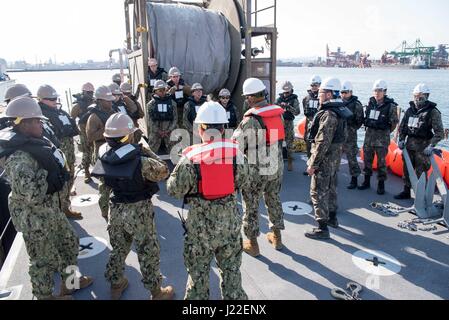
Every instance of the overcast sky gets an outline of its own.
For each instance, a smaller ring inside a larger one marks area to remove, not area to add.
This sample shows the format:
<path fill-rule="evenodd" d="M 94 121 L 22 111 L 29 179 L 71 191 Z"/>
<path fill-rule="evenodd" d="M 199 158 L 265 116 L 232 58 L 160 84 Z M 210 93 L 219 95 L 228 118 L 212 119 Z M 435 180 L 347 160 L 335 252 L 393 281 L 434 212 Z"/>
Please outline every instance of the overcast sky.
<path fill-rule="evenodd" d="M 278 58 L 289 58 L 325 55 L 326 42 L 334 52 L 340 46 L 342 50 L 351 53 L 357 50 L 370 53 L 377 58 L 386 50 L 395 50 L 403 40 L 413 41 L 420 37 L 425 45 L 435 46 L 441 43 L 449 44 L 449 0 L 387 0 L 367 1 L 345 0 L 318 0 L 314 1 L 278 0 L 278 21 L 279 35 Z M 0 37 L 0 57 L 11 61 L 24 59 L 32 63 L 56 58 L 60 62 L 95 60 L 107 60 L 109 49 L 123 47 L 125 36 L 123 0 L 22 0 L 20 1 L 2 1 Z"/>

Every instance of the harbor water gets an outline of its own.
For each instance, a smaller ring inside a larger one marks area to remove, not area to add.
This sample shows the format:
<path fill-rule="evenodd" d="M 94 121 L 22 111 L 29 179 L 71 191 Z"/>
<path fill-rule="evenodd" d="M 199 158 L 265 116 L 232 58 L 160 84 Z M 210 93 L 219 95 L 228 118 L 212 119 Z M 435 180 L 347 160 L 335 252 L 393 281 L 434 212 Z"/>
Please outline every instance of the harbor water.
<path fill-rule="evenodd" d="M 325 68 L 301 68 L 279 67 L 277 71 L 278 89 L 283 81 L 288 80 L 292 82 L 295 88 L 295 93 L 302 98 L 309 87 L 310 78 L 316 74 L 324 78 L 331 76 L 337 77 L 343 81 L 348 80 L 352 82 L 354 87 L 354 94 L 358 96 L 361 102 L 366 105 L 372 93 L 372 84 L 378 79 L 385 79 L 389 86 L 388 95 L 393 98 L 403 110 L 407 109 L 412 96 L 413 88 L 419 83 L 423 82 L 429 85 L 432 91 L 431 100 L 437 103 L 442 114 L 444 126 L 449 129 L 449 70 L 421 70 L 386 68 L 360 69 Z M 64 109 L 68 109 L 65 93 L 71 90 L 72 94 L 79 92 L 81 85 L 88 81 L 93 83 L 95 87 L 111 84 L 112 75 L 118 72 L 118 70 L 99 70 L 97 71 L 72 71 L 50 72 L 23 72 L 11 73 L 10 75 L 16 82 L 26 84 L 34 94 L 40 85 L 46 83 L 52 85 L 59 92 Z M 449 147 L 448 141 L 444 141 L 439 145 Z M 298 121 L 304 116 L 300 115 L 297 120 Z M 360 134 L 362 144 L 363 134 Z"/>

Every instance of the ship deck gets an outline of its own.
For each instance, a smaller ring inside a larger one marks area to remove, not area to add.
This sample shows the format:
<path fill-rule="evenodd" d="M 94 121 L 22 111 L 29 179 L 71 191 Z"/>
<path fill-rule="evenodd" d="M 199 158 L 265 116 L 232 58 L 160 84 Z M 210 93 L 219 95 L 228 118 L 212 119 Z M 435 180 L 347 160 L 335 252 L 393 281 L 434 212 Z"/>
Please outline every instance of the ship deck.
<path fill-rule="evenodd" d="M 395 201 L 393 195 L 402 189 L 402 180 L 390 174 L 386 187 L 387 195 L 378 197 L 374 189 L 366 191 L 348 191 L 345 186 L 350 180 L 347 163 L 343 161 L 339 176 L 339 211 L 340 229 L 331 229 L 332 240 L 323 242 L 304 238 L 304 232 L 315 224 L 312 214 L 302 214 L 300 209 L 306 209 L 309 198 L 310 178 L 301 175 L 306 166 L 303 154 L 295 154 L 295 172 L 285 172 L 281 196 L 285 214 L 285 230 L 282 234 L 285 248 L 276 252 L 268 243 L 265 236 L 268 231 L 268 219 L 262 201 L 260 206 L 261 236 L 259 240 L 261 256 L 255 259 L 243 253 L 243 261 L 241 269 L 244 288 L 251 300 L 332 300 L 330 293 L 334 287 L 345 287 L 349 281 L 359 282 L 364 288 L 360 298 L 364 300 L 434 300 L 449 299 L 449 256 L 448 252 L 449 232 L 445 227 L 438 225 L 436 230 L 411 232 L 398 227 L 399 222 L 415 218 L 412 214 L 406 213 L 396 217 L 381 213 L 369 207 L 371 202 L 393 203 L 403 207 L 410 207 L 413 201 Z M 75 185 L 78 196 L 73 199 L 73 207 L 83 213 L 84 220 L 71 222 L 80 237 L 84 249 L 80 252 L 79 265 L 81 273 L 93 276 L 95 281 L 91 287 L 73 294 L 76 300 L 109 300 L 109 285 L 104 277 L 104 271 L 111 248 L 108 240 L 107 225 L 100 213 L 95 197 L 97 193 L 97 179 L 90 185 L 84 184 L 81 172 Z M 183 230 L 177 213 L 182 203 L 168 196 L 164 184 L 160 183 L 161 191 L 153 199 L 157 229 L 161 246 L 161 270 L 164 277 L 164 285 L 170 284 L 174 286 L 177 299 L 183 299 L 187 280 L 187 273 L 183 263 Z M 12 299 L 29 300 L 33 299 L 28 271 L 28 258 L 22 238 L 19 233 L 0 275 L 0 295 L 0 299 Z M 149 298 L 149 292 L 143 288 L 136 252 L 132 251 L 126 261 L 126 275 L 131 283 L 121 299 L 140 300 Z M 221 299 L 218 271 L 213 262 L 210 277 L 210 298 L 215 301 Z"/>

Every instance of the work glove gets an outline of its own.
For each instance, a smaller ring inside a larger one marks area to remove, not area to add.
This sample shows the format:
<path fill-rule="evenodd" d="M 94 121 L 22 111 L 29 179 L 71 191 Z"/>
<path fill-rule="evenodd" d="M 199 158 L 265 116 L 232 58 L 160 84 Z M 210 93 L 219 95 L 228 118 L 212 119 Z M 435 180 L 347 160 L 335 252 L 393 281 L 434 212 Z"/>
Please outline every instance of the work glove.
<path fill-rule="evenodd" d="M 400 150 L 404 150 L 406 144 L 405 141 L 399 141 L 398 146 L 398 147 Z"/>
<path fill-rule="evenodd" d="M 429 157 L 432 156 L 434 149 L 434 147 L 430 145 L 424 150 L 424 155 Z"/>

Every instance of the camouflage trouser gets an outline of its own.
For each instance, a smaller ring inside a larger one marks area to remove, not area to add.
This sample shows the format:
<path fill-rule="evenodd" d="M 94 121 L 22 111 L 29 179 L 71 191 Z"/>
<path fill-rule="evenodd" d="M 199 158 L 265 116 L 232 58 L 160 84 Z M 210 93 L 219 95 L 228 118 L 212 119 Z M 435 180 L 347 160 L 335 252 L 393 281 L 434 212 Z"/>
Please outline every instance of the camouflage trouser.
<path fill-rule="evenodd" d="M 282 175 L 273 180 L 267 181 L 267 179 L 263 177 L 258 181 L 253 183 L 250 189 L 246 189 L 242 190 L 243 206 L 244 211 L 243 224 L 243 229 L 245 236 L 249 239 L 257 238 L 260 234 L 259 219 L 258 210 L 259 212 L 259 200 L 263 195 L 270 222 L 270 227 L 272 230 L 276 229 L 281 230 L 285 230 L 283 215 L 284 215 L 280 198 L 280 194 L 282 179 Z"/>
<path fill-rule="evenodd" d="M 73 138 L 65 138 L 61 140 L 61 151 L 63 151 L 66 158 L 67 164 L 69 170 L 70 176 L 70 180 L 65 184 L 63 189 L 60 193 L 61 207 L 63 211 L 70 209 L 71 203 L 70 196 L 71 190 L 73 186 L 75 177 L 75 163 L 76 159 L 75 154 L 75 149 L 74 142 Z"/>
<path fill-rule="evenodd" d="M 100 197 L 99 200 L 99 206 L 101 210 L 102 213 L 107 214 L 109 210 L 109 201 L 111 189 L 106 185 L 103 178 L 100 178 L 99 181 L 98 189 Z M 94 142 L 94 147 L 93 162 L 96 163 L 98 156 L 99 149 L 104 142 L 98 141 Z"/>
<path fill-rule="evenodd" d="M 327 165 L 322 165 L 316 174 L 312 177 L 311 181 L 310 194 L 314 209 L 316 221 L 321 222 L 319 221 L 327 222 L 329 218 L 329 212 L 336 212 L 337 208 L 337 194 L 336 190 L 337 182 L 336 180 L 337 176 L 337 171 L 335 163 L 327 163 Z"/>
<path fill-rule="evenodd" d="M 294 127 L 294 125 L 293 121 L 285 120 L 285 140 L 287 144 L 287 146 L 288 158 L 292 158 L 294 152 L 293 148 L 294 146 L 293 144 L 295 136 Z"/>
<path fill-rule="evenodd" d="M 242 250 L 241 219 L 237 210 L 230 212 L 227 210 L 211 210 L 206 213 L 204 212 L 199 213 L 191 210 L 186 222 L 187 233 L 184 244 L 184 262 L 189 275 L 186 291 L 185 300 L 209 300 L 209 285 L 210 265 L 214 255 L 219 270 L 222 295 L 224 300 L 247 300 L 248 298 L 242 286 L 240 269 L 242 260 Z"/>
<path fill-rule="evenodd" d="M 83 152 L 82 162 L 82 166 L 85 171 L 90 169 L 90 166 L 92 162 L 92 159 L 93 145 L 87 141 L 86 133 L 82 130 L 80 130 L 80 143 L 81 147 L 79 150 Z"/>
<path fill-rule="evenodd" d="M 386 157 L 388 153 L 388 146 L 382 147 L 371 147 L 364 145 L 364 162 L 365 166 L 364 173 L 367 176 L 372 176 L 373 174 L 372 164 L 376 153 L 377 154 L 378 174 L 378 181 L 387 181 L 387 174 Z"/>
<path fill-rule="evenodd" d="M 31 279 L 33 295 L 40 299 L 52 295 L 54 287 L 54 272 L 60 272 L 62 277 L 62 281 L 65 281 L 70 274 L 65 273 L 67 267 L 77 265 L 77 258 L 79 250 L 79 239 L 69 222 L 62 213 L 58 211 L 55 215 L 58 215 L 51 225 L 45 228 L 23 233 L 24 242 L 30 259 L 29 274 Z"/>
<path fill-rule="evenodd" d="M 352 137 L 347 139 L 346 143 L 343 144 L 343 153 L 346 154 L 347 159 L 349 164 L 349 168 L 350 174 L 353 177 L 357 177 L 361 174 L 361 170 L 358 161 L 357 157 L 359 153 L 359 148 L 357 142 L 357 135 L 354 140 Z"/>
<path fill-rule="evenodd" d="M 111 188 L 106 185 L 103 177 L 98 180 L 100 181 L 98 187 L 100 197 L 99 200 L 99 206 L 102 213 L 103 214 L 107 214 L 109 210 L 109 202 L 111 190 Z"/>
<path fill-rule="evenodd" d="M 122 279 L 125 268 L 125 262 L 134 241 L 136 251 L 138 258 L 143 279 L 142 281 L 146 289 L 152 291 L 160 288 L 162 281 L 162 276 L 160 270 L 160 247 L 154 220 L 154 212 L 151 200 L 146 200 L 131 204 L 111 204 L 110 217 L 108 229 L 112 249 L 105 273 L 105 277 L 112 284 L 116 284 Z"/>
<path fill-rule="evenodd" d="M 428 173 L 426 172 L 430 170 L 431 166 L 430 158 L 424 155 L 423 151 L 415 151 L 409 150 L 407 149 L 411 162 L 415 170 L 418 179 L 420 178 L 423 173 Z M 404 176 L 403 178 L 405 186 L 409 187 L 413 187 L 411 185 L 409 173 L 407 169 L 405 160 L 403 160 Z"/>
<path fill-rule="evenodd" d="M 150 134 L 149 139 L 149 146 L 151 150 L 155 153 L 158 153 L 160 148 L 162 144 L 163 141 L 167 149 L 168 153 L 170 153 L 172 146 L 173 142 L 170 141 L 170 136 L 168 137 L 162 138 L 158 135 L 154 134 Z"/>
<path fill-rule="evenodd" d="M 307 155 L 308 159 L 310 159 L 311 155 L 312 143 L 308 141 L 307 136 L 308 138 L 308 133 L 310 129 L 310 128 L 308 127 L 312 125 L 311 120 L 310 122 L 307 118 L 306 122 L 305 129 L 304 139 L 306 143 Z"/>

